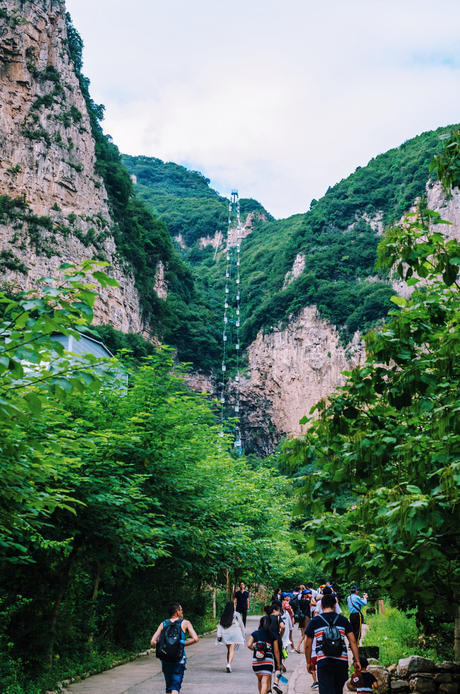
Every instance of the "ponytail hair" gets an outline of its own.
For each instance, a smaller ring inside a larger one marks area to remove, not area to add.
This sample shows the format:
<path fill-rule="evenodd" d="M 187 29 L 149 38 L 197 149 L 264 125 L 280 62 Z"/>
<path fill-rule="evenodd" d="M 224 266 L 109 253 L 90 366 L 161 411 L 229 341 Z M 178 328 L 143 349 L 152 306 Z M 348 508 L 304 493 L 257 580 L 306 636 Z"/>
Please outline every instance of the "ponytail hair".
<path fill-rule="evenodd" d="M 267 613 L 260 619 L 259 628 L 262 630 L 269 632 L 271 631 L 271 622 L 270 618 Z"/>

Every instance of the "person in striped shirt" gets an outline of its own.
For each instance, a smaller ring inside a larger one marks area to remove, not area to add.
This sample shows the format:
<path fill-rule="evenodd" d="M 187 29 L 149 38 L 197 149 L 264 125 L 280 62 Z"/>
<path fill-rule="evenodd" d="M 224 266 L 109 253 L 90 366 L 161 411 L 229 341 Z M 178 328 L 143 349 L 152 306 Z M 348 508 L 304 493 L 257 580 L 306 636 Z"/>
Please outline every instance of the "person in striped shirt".
<path fill-rule="evenodd" d="M 373 674 L 367 671 L 368 661 L 363 655 L 360 658 L 361 670 L 355 679 L 352 675 L 351 681 L 353 690 L 354 689 L 360 694 L 373 694 L 378 686 L 377 681 Z M 356 679 L 355 682 L 352 680 Z"/>
<path fill-rule="evenodd" d="M 258 690 L 259 694 L 268 694 L 271 690 L 272 673 L 275 669 L 275 675 L 280 674 L 281 666 L 281 655 L 278 643 L 278 635 L 272 632 L 272 623 L 269 615 L 265 615 L 260 619 L 259 629 L 253 632 L 250 637 L 247 646 L 253 652 L 252 667 L 258 681 Z"/>
<path fill-rule="evenodd" d="M 305 631 L 306 639 L 305 654 L 307 665 L 307 669 L 311 674 L 315 668 L 314 661 L 312 664 L 312 646 L 314 638 L 316 642 L 316 668 L 320 694 L 341 694 L 348 675 L 348 659 L 345 638 L 347 638 L 353 655 L 355 671 L 361 670 L 358 648 L 351 624 L 343 615 L 335 613 L 336 599 L 335 595 L 324 595 L 322 599 L 322 614 L 314 617 L 309 623 Z M 327 646 L 324 642 L 324 636 L 330 627 L 336 627 L 340 636 L 338 644 L 339 648 L 335 655 L 329 655 Z"/>

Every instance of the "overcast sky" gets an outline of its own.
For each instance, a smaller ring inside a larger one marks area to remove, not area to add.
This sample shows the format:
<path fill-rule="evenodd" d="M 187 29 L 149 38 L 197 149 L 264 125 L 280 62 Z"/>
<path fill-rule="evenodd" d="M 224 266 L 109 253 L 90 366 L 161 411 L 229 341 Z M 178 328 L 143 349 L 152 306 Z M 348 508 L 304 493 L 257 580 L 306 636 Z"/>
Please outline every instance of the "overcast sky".
<path fill-rule="evenodd" d="M 277 218 L 307 210 L 311 199 L 320 197 L 326 189 L 378 154 L 422 132 L 460 120 L 460 2 L 452 0 L 304 0 L 162 0 L 67 0 L 67 6 L 84 41 L 84 71 L 91 81 L 91 93 L 95 101 L 106 105 L 104 127 L 124 153 L 154 156 L 202 171 L 221 194 L 228 194 L 233 186 L 239 189 L 241 197 L 255 197 Z"/>

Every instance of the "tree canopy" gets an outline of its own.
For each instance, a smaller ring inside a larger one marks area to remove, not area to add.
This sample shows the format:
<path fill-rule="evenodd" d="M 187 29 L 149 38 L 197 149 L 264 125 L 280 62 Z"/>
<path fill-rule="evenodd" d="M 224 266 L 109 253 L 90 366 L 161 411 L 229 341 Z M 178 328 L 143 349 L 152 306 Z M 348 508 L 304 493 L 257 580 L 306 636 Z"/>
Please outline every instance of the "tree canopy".
<path fill-rule="evenodd" d="M 310 429 L 303 439 L 290 442 L 285 449 L 285 464 L 291 466 L 301 487 L 309 549 L 314 556 L 323 557 L 331 570 L 354 581 L 371 578 L 380 589 L 417 607 L 420 621 L 429 621 L 435 593 L 437 614 L 452 615 L 459 600 L 460 576 L 457 558 L 458 534 L 458 502 L 460 433 L 459 426 L 459 284 L 460 244 L 436 229 L 441 220 L 438 213 L 426 209 L 422 200 L 416 212 L 386 233 L 379 246 L 380 263 L 393 268 L 412 290 L 408 299 L 395 295 L 392 300 L 396 306 L 385 325 L 366 336 L 367 358 L 365 364 L 346 373 L 346 383 L 327 401 L 322 401 L 313 408 Z"/>
<path fill-rule="evenodd" d="M 13 298 L 0 294 L 3 315 L 0 328 L 0 689 L 9 693 L 54 688 L 56 681 L 84 663 L 101 662 L 104 652 L 145 647 L 153 624 L 163 616 L 165 601 L 179 598 L 199 624 L 206 618 L 211 586 L 225 586 L 227 571 L 233 580 L 275 581 L 299 561 L 290 525 L 293 500 L 290 483 L 270 461 L 254 465 L 233 456 L 231 440 L 221 437 L 212 402 L 185 386 L 183 374 L 170 349 L 153 349 L 145 356 L 139 352 L 134 363 L 75 356 L 52 338 L 56 332 L 79 339 L 81 329 L 89 330 L 97 283 L 115 283 L 88 261 L 82 268 L 63 266 L 60 281 L 46 281 L 38 290 Z"/>

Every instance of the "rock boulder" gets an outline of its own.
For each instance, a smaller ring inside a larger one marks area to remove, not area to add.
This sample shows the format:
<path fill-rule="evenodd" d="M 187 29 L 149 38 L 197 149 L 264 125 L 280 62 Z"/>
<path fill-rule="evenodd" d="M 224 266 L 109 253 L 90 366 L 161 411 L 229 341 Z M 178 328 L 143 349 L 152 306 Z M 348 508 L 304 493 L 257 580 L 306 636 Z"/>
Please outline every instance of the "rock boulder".
<path fill-rule="evenodd" d="M 397 666 L 396 671 L 397 676 L 402 679 L 405 679 L 414 674 L 421 673 L 429 673 L 435 671 L 435 665 L 433 661 L 429 659 L 418 656 L 409 656 L 408 658 L 400 659 Z"/>

